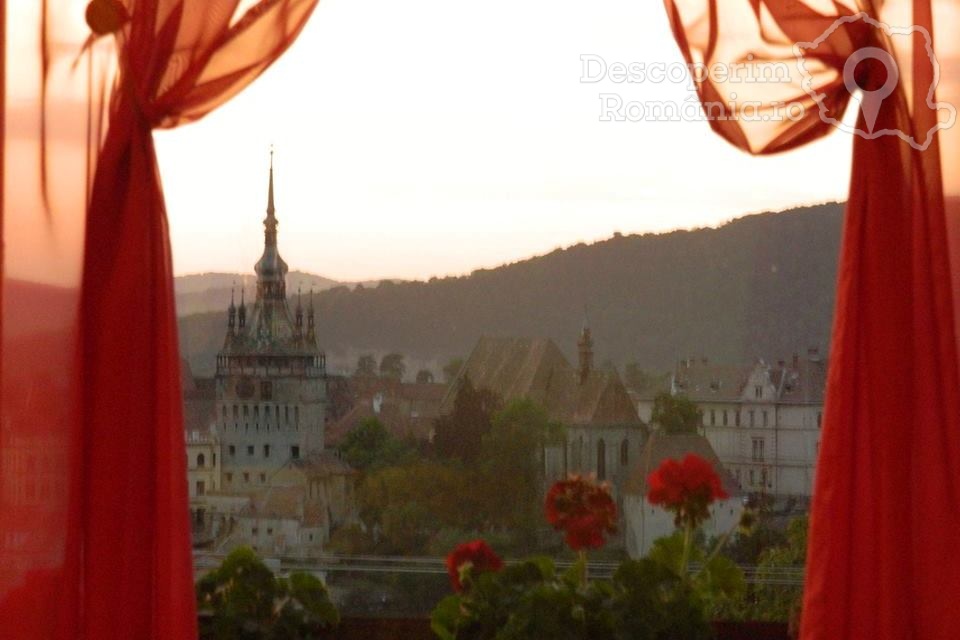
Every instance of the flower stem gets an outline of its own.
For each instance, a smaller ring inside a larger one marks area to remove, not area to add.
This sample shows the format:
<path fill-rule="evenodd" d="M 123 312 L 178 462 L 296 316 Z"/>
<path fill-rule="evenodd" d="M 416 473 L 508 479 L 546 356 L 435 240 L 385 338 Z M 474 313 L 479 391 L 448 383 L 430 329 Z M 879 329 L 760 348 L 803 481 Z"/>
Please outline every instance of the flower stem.
<path fill-rule="evenodd" d="M 693 529 L 692 525 L 689 522 L 685 524 L 684 533 L 683 547 L 681 559 L 680 574 L 682 579 L 687 579 L 689 557 L 691 548 Z"/>
<path fill-rule="evenodd" d="M 720 551 L 726 544 L 739 525 L 735 525 L 727 530 L 721 538 L 717 542 L 714 548 L 704 562 L 699 573 L 703 572 L 714 558 L 718 555 Z"/>
<path fill-rule="evenodd" d="M 579 554 L 580 574 L 580 586 L 584 588 L 587 586 L 587 562 L 586 551 L 581 549 L 578 553 Z"/>

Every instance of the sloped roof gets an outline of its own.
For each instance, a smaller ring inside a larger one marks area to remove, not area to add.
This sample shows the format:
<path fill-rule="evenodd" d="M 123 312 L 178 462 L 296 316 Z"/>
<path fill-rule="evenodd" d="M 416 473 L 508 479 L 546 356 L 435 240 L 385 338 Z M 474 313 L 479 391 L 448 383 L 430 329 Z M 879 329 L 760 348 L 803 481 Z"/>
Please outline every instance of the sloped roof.
<path fill-rule="evenodd" d="M 784 370 L 785 376 L 784 383 L 781 388 L 780 398 L 782 402 L 819 404 L 823 404 L 827 377 L 827 361 L 821 358 L 815 353 L 810 353 L 807 358 L 797 358 Z"/>
<path fill-rule="evenodd" d="M 827 362 L 812 349 L 805 358 L 796 355 L 789 361 L 780 360 L 775 366 L 761 361 L 748 365 L 717 364 L 704 359 L 690 359 L 679 362 L 674 373 L 674 389 L 676 393 L 685 395 L 695 402 L 737 402 L 743 399 L 744 390 L 752 374 L 759 371 L 765 375 L 776 390 L 776 401 L 785 403 L 816 404 L 823 402 L 827 372 Z"/>
<path fill-rule="evenodd" d="M 485 337 L 480 338 L 444 397 L 440 410 L 444 414 L 452 412 L 457 391 L 467 378 L 475 387 L 493 391 L 506 401 L 522 398 L 527 398 L 544 407 L 551 418 L 569 425 L 586 426 L 642 424 L 623 384 L 616 372 L 593 369 L 582 383 L 578 372 L 573 368 L 553 341 L 545 338 Z"/>
<path fill-rule="evenodd" d="M 245 517 L 296 520 L 307 526 L 318 526 L 326 521 L 326 512 L 319 503 L 307 499 L 306 489 L 305 485 L 291 485 L 287 486 L 271 486 L 252 495 L 250 504 L 241 511 L 241 515 Z"/>
<path fill-rule="evenodd" d="M 382 387 L 372 386 L 366 389 L 365 393 L 343 417 L 326 427 L 325 436 L 326 443 L 331 446 L 338 446 L 363 420 L 376 417 L 395 438 L 410 439 L 428 440 L 433 427 L 434 420 L 440 415 L 440 405 L 446 391 L 446 385 L 437 383 L 397 383 Z"/>
<path fill-rule="evenodd" d="M 660 429 L 650 435 L 636 464 L 632 470 L 624 489 L 626 494 L 646 495 L 648 489 L 647 478 L 666 458 L 679 460 L 689 453 L 695 454 L 709 461 L 721 478 L 725 490 L 733 497 L 741 494 L 736 482 L 723 465 L 706 437 L 698 434 L 669 434 Z"/>
<path fill-rule="evenodd" d="M 674 388 L 677 393 L 684 395 L 695 402 L 735 401 L 739 400 L 751 373 L 754 369 L 754 365 L 739 365 L 717 364 L 703 360 L 686 360 L 678 364 L 674 378 Z"/>
<path fill-rule="evenodd" d="M 302 471 L 305 475 L 314 477 L 318 476 L 351 475 L 357 472 L 347 463 L 331 451 L 314 451 L 303 458 L 291 459 L 289 463 L 291 467 Z"/>

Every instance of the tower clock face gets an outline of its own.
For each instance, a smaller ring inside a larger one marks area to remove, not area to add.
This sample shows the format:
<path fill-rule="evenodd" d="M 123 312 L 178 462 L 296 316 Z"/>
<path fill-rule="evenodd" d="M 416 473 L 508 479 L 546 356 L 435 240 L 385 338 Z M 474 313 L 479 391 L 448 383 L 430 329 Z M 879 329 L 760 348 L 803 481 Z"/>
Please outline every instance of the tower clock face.
<path fill-rule="evenodd" d="M 236 392 L 239 398 L 244 399 L 250 398 L 254 395 L 255 389 L 255 385 L 253 379 L 248 376 L 243 376 L 237 383 L 236 388 Z"/>

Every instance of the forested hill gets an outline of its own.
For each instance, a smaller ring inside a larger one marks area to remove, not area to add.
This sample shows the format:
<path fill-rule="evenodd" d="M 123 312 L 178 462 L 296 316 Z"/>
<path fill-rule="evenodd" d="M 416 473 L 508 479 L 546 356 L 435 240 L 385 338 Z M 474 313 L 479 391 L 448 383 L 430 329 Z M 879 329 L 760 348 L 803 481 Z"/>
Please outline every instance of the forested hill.
<path fill-rule="evenodd" d="M 480 335 L 551 336 L 572 359 L 585 308 L 594 337 L 597 363 L 637 361 L 646 370 L 666 370 L 679 355 L 706 356 L 738 363 L 759 356 L 776 359 L 815 344 L 826 351 L 832 316 L 837 256 L 842 222 L 842 204 L 831 204 L 782 212 L 747 216 L 718 228 L 643 235 L 620 235 L 592 244 L 580 244 L 516 263 L 474 272 L 468 276 L 432 279 L 428 282 L 383 283 L 374 287 L 334 287 L 316 296 L 318 333 L 333 371 L 352 366 L 358 354 L 397 351 L 406 355 L 409 373 L 428 364 L 437 372 L 450 357 L 466 355 Z M 224 336 L 226 310 L 180 318 L 181 346 L 196 374 L 210 374 Z"/>

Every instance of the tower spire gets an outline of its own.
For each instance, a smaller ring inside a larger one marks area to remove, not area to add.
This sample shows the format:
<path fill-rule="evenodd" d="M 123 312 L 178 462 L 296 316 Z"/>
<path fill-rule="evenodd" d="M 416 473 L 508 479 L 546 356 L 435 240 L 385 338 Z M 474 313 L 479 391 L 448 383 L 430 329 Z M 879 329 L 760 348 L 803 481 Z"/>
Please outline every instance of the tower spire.
<path fill-rule="evenodd" d="M 277 221 L 275 216 L 274 193 L 273 162 L 274 151 L 271 144 L 270 153 L 269 178 L 268 189 L 268 200 L 266 212 L 267 216 L 264 221 L 265 231 L 265 242 L 266 246 L 276 247 L 276 233 Z"/>
<path fill-rule="evenodd" d="M 581 385 L 589 378 L 593 365 L 593 342 L 587 314 L 587 309 L 585 305 L 584 310 L 584 321 L 578 343 L 578 371 Z"/>

